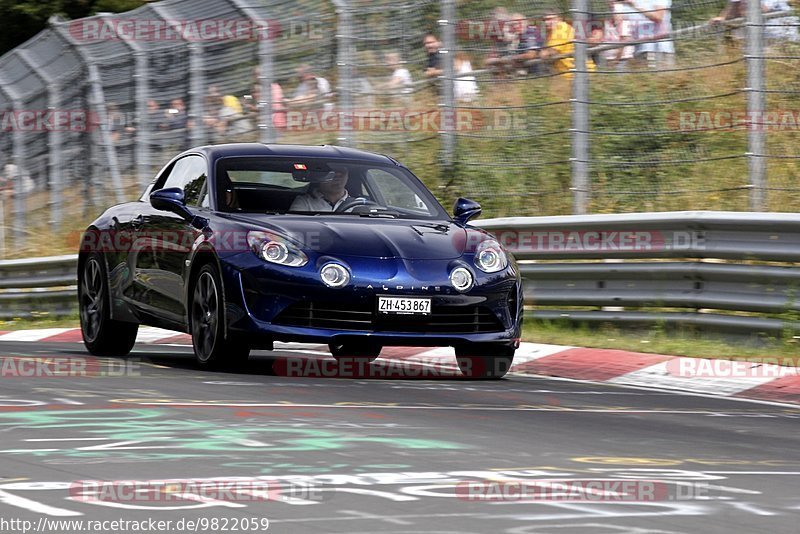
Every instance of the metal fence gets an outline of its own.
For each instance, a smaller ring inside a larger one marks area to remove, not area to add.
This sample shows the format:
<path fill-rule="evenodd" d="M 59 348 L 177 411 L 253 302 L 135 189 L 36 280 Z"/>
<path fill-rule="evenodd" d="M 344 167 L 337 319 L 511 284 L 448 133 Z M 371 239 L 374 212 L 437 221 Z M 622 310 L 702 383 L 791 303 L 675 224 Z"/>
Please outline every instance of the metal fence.
<path fill-rule="evenodd" d="M 622 326 L 659 324 L 778 337 L 800 333 L 800 250 L 800 214 L 709 212 L 669 212 L 636 214 L 498 218 L 474 223 L 494 234 L 517 258 L 524 282 L 526 317 L 537 319 Z M 72 314 L 77 313 L 76 284 L 77 255 L 48 258 L 0 261 L 0 318 Z"/>
<path fill-rule="evenodd" d="M 457 1 L 453 0 L 161 0 L 123 14 L 103 14 L 73 22 L 54 18 L 49 28 L 0 59 L 0 173 L 7 188 L 0 195 L 0 256 L 63 242 L 63 235 L 36 241 L 37 229 L 67 221 L 72 231 L 108 203 L 134 198 L 168 157 L 185 147 L 209 142 L 240 141 L 343 144 L 394 155 L 412 168 L 444 202 L 465 195 L 482 201 L 486 213 L 495 216 L 649 211 L 667 209 L 708 209 L 794 211 L 800 199 L 798 148 L 797 71 L 800 48 L 798 16 L 784 0 L 764 0 L 745 11 L 726 7 L 727 0 L 662 0 L 646 4 L 670 8 L 645 10 L 643 1 L 569 0 Z M 46 111 L 67 113 L 62 126 L 38 120 Z M 671 25 L 653 23 L 646 15 L 671 16 Z M 5 228 L 13 228 L 11 245 L 6 247 Z"/>

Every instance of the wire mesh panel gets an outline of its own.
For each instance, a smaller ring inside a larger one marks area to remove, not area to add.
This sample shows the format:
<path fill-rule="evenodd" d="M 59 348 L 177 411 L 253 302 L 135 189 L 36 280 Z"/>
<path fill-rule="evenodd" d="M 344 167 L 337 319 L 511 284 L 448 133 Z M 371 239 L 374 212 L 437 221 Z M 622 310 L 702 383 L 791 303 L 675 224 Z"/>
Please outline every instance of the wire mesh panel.
<path fill-rule="evenodd" d="M 598 35 L 601 44 L 617 45 L 627 40 L 637 43 L 593 54 L 598 64 L 590 79 L 592 212 L 615 212 L 684 209 L 748 209 L 748 196 L 746 126 L 729 123 L 728 118 L 746 111 L 741 30 L 711 21 L 725 8 L 725 2 L 693 0 L 650 2 L 635 0 L 630 3 L 593 1 L 594 17 L 607 22 L 608 31 Z M 657 23 L 651 17 L 661 17 Z"/>
<path fill-rule="evenodd" d="M 94 116 L 98 124 L 91 132 L 87 148 L 90 154 L 86 159 L 88 179 L 84 179 L 81 184 L 85 204 L 106 204 L 119 198 L 112 181 L 108 179 L 112 172 L 120 172 L 124 175 L 130 176 L 134 174 L 131 135 L 110 136 L 118 141 L 112 146 L 102 146 L 103 133 L 111 126 L 99 123 L 101 114 L 116 117 L 122 116 L 129 118 L 125 123 L 135 130 L 136 126 L 131 118 L 136 118 L 138 96 L 135 82 L 137 75 L 134 49 L 118 31 L 117 20 L 106 20 L 103 15 L 74 21 L 53 21 L 52 27 L 68 40 L 79 55 L 86 69 L 86 94 L 87 108 Z M 117 160 L 118 168 L 113 170 L 109 150 L 119 151 L 123 156 Z M 91 69 L 96 69 L 97 80 L 93 80 Z"/>
<path fill-rule="evenodd" d="M 548 34 L 544 25 L 545 15 L 551 15 L 562 22 L 552 34 L 561 41 L 551 40 L 550 45 L 562 47 L 569 55 L 573 52 L 572 36 L 565 31 L 569 15 L 565 4 L 545 2 L 510 2 L 499 8 L 495 3 L 459 3 L 456 25 L 456 48 L 454 57 L 455 129 L 457 139 L 456 164 L 460 193 L 480 201 L 488 211 L 499 215 L 551 213 L 569 213 L 571 208 L 570 152 L 571 96 L 572 84 L 571 59 L 544 62 L 542 58 Z"/>
<path fill-rule="evenodd" d="M 47 86 L 45 82 L 22 58 L 18 50 L 0 58 L 0 67 L 7 87 L 17 99 L 14 116 L 9 118 L 12 123 L 12 138 L 15 129 L 22 146 L 20 152 L 22 161 L 15 161 L 21 176 L 25 176 L 26 180 L 32 180 L 31 188 L 34 184 L 38 189 L 45 190 L 47 181 L 47 151 L 48 131 L 36 119 L 48 106 Z"/>
<path fill-rule="evenodd" d="M 270 30 L 272 90 L 265 100 L 271 102 L 275 137 L 280 143 L 335 144 L 338 134 L 338 126 L 335 119 L 336 85 L 339 80 L 336 61 L 338 28 L 336 8 L 331 1 L 303 0 L 298 1 L 276 0 L 249 0 L 255 10 L 269 22 Z"/>
<path fill-rule="evenodd" d="M 183 87 L 183 94 L 189 109 L 188 129 L 182 143 L 189 144 L 192 139 L 208 142 L 256 141 L 257 137 L 257 124 L 248 118 L 246 109 L 252 101 L 253 74 L 257 61 L 257 47 L 259 36 L 255 22 L 231 1 L 207 2 L 200 3 L 186 0 L 159 3 L 161 13 L 173 21 L 193 23 L 199 25 L 196 38 L 188 28 L 183 29 L 184 44 L 188 45 L 178 63 L 184 71 L 184 80 L 196 82 L 195 89 L 201 93 L 195 95 L 191 85 Z M 233 31 L 237 28 L 246 28 L 246 31 Z"/>
<path fill-rule="evenodd" d="M 92 127 L 92 118 L 87 99 L 87 71 L 79 56 L 63 36 L 52 30 L 45 30 L 21 47 L 27 54 L 33 69 L 41 73 L 55 99 L 47 101 L 47 109 L 54 112 L 53 118 L 67 113 L 68 123 L 51 123 L 51 128 L 56 131 L 60 139 L 56 155 L 51 152 L 57 147 L 49 146 L 51 154 L 42 156 L 52 166 L 51 173 L 58 176 L 50 176 L 59 192 L 77 182 L 84 182 L 89 174 L 87 164 L 91 142 L 89 132 Z"/>
<path fill-rule="evenodd" d="M 346 134 L 354 147 L 389 154 L 401 160 L 427 181 L 429 186 L 435 186 L 436 172 L 432 172 L 438 157 L 441 122 L 437 87 L 438 79 L 425 75 L 425 61 L 424 36 L 435 26 L 439 8 L 438 2 L 423 0 L 412 0 L 403 2 L 352 0 L 347 5 L 352 15 L 347 28 L 343 28 L 341 16 L 339 23 L 343 41 L 351 47 L 350 83 L 343 86 L 352 93 L 352 129 Z M 348 71 L 339 70 L 341 74 L 347 75 Z"/>
<path fill-rule="evenodd" d="M 773 211 L 797 211 L 800 204 L 800 136 L 800 108 L 798 104 L 800 93 L 800 80 L 797 74 L 800 63 L 800 18 L 796 10 L 787 2 L 779 0 L 765 0 L 761 2 L 764 15 L 762 24 L 764 85 L 763 90 L 765 102 L 764 113 L 753 127 L 760 128 L 766 138 L 766 151 L 760 156 L 765 156 L 767 182 L 766 209 Z"/>

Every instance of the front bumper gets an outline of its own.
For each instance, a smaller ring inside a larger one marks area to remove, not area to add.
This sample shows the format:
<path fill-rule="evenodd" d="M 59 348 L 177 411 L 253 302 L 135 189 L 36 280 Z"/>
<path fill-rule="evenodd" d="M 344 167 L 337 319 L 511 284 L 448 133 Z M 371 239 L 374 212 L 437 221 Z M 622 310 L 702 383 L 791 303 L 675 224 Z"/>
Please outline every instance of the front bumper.
<path fill-rule="evenodd" d="M 379 345 L 448 346 L 471 343 L 492 343 L 517 344 L 520 336 L 522 317 L 522 292 L 520 276 L 513 265 L 503 272 L 487 275 L 473 270 L 476 286 L 464 293 L 458 293 L 450 284 L 449 278 L 454 262 L 449 260 L 416 262 L 393 259 L 382 260 L 349 258 L 347 262 L 353 275 L 353 282 L 345 288 L 331 289 L 322 284 L 314 266 L 298 269 L 269 266 L 251 254 L 224 266 L 229 330 L 249 339 L 255 344 L 268 340 L 333 343 L 367 339 Z M 388 316 L 377 312 L 377 295 L 407 296 L 431 298 L 431 316 Z"/>

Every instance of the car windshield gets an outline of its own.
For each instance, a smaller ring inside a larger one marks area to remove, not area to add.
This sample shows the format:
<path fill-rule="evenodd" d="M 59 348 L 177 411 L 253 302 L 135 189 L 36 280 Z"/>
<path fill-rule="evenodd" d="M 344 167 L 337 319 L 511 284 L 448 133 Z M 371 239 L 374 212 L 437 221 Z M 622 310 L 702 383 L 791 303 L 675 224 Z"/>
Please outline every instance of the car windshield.
<path fill-rule="evenodd" d="M 310 158 L 230 157 L 220 159 L 217 164 L 217 205 L 220 210 L 254 213 L 289 213 L 313 216 L 327 215 L 448 220 L 448 215 L 439 203 L 418 179 L 406 169 L 390 164 L 381 164 L 359 161 Z"/>

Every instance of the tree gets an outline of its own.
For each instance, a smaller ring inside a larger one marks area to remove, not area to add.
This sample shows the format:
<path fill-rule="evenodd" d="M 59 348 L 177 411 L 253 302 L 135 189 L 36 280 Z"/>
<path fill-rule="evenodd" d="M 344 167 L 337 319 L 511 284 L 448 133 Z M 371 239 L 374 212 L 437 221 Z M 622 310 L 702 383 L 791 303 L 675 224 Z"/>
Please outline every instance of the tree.
<path fill-rule="evenodd" d="M 3 32 L 0 32 L 0 54 L 4 54 L 32 37 L 47 27 L 49 18 L 54 15 L 60 15 L 68 19 L 75 19 L 92 15 L 98 12 L 121 12 L 133 9 L 145 3 L 144 0 L 0 0 L 0 18 L 3 22 Z"/>

